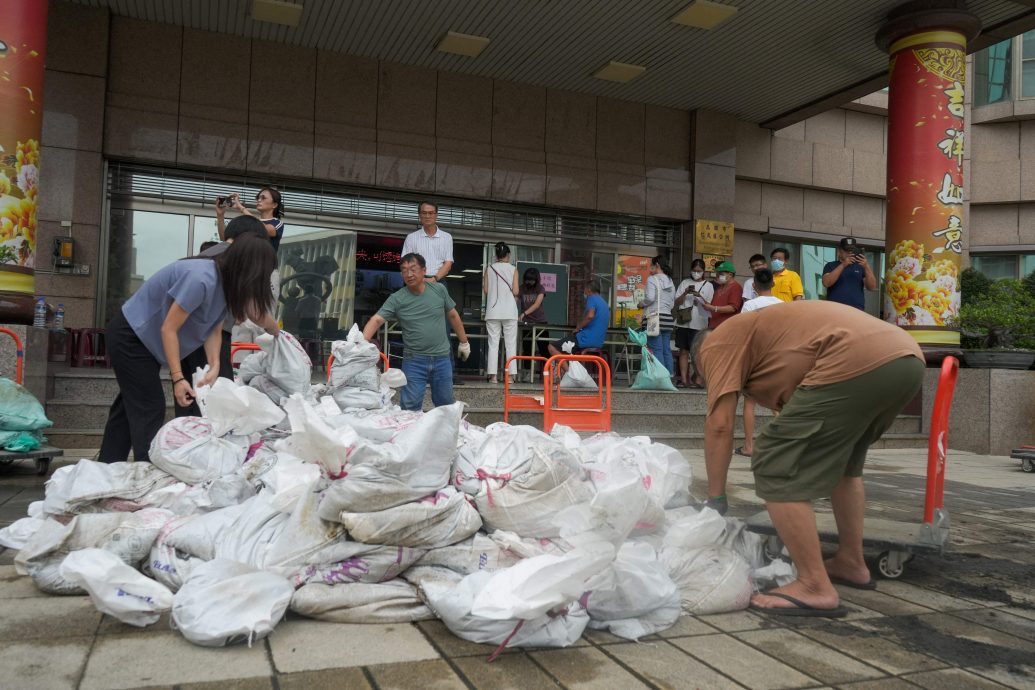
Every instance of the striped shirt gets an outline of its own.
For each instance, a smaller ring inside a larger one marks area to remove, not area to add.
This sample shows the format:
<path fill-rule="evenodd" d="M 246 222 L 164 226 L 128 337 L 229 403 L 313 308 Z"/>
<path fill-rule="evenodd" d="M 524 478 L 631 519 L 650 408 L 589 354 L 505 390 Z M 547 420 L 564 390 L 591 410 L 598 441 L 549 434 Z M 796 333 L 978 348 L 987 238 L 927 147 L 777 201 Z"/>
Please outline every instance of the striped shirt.
<path fill-rule="evenodd" d="M 402 254 L 415 253 L 420 254 L 425 259 L 427 277 L 435 276 L 445 262 L 453 262 L 453 241 L 451 235 L 436 226 L 436 233 L 432 236 L 427 235 L 423 227 L 407 235 L 403 245 Z"/>

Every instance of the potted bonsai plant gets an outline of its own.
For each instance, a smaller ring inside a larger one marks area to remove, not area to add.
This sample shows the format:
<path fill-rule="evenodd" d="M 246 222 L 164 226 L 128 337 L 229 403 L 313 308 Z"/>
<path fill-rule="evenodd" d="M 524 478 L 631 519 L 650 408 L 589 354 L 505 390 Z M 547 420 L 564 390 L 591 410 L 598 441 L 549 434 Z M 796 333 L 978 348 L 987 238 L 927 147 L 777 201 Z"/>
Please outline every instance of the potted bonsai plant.
<path fill-rule="evenodd" d="M 977 367 L 1016 369 L 1028 369 L 1035 361 L 1035 296 L 1032 289 L 1035 285 L 1035 279 L 1031 276 L 1024 280 L 1002 279 L 992 281 L 973 269 L 967 269 L 961 276 L 963 299 L 960 315 L 960 327 L 965 360 L 968 366 Z"/>

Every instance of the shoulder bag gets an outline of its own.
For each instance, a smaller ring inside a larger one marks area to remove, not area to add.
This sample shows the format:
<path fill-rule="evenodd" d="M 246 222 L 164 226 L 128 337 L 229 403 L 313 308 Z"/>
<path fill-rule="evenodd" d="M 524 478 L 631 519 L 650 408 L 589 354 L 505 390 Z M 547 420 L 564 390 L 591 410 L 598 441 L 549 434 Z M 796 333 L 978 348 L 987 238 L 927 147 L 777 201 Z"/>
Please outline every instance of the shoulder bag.
<path fill-rule="evenodd" d="M 652 313 L 646 315 L 645 324 L 645 330 L 648 337 L 654 337 L 660 335 L 660 288 L 655 280 L 656 295 Z"/>

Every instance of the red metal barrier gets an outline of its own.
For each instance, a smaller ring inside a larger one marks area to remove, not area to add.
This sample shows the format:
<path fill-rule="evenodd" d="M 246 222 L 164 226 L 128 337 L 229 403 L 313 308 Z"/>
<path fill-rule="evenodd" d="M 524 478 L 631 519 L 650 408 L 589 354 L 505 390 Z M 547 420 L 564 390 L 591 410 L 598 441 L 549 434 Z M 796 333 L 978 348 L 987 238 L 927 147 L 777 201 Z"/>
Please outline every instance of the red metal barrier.
<path fill-rule="evenodd" d="M 5 328 L 0 328 L 0 332 L 11 336 L 15 342 L 16 346 L 16 362 L 15 383 L 20 385 L 23 383 L 24 369 L 24 351 L 22 342 L 19 336 L 12 330 Z"/>
<path fill-rule="evenodd" d="M 232 367 L 236 369 L 240 366 L 240 362 L 235 362 L 234 358 L 237 353 L 241 351 L 258 351 L 261 349 L 256 343 L 233 342 L 231 347 L 230 358 Z"/>
<path fill-rule="evenodd" d="M 504 422 L 509 423 L 509 413 L 513 410 L 525 410 L 537 412 L 543 412 L 545 408 L 546 391 L 545 384 L 542 396 L 515 393 L 511 391 L 510 376 L 504 376 Z M 547 358 L 538 356 L 522 356 L 508 357 L 503 371 L 509 373 L 511 362 L 518 361 L 547 362 Z"/>
<path fill-rule="evenodd" d="M 934 522 L 936 510 L 941 511 L 944 504 L 944 489 L 948 426 L 949 417 L 960 363 L 955 357 L 949 356 L 942 361 L 941 373 L 932 411 L 928 450 L 928 463 L 923 522 L 929 526 Z"/>
<path fill-rule="evenodd" d="M 544 368 L 544 432 L 549 433 L 555 424 L 563 424 L 577 431 L 588 431 L 609 432 L 611 428 L 611 373 L 609 365 L 602 357 L 594 355 L 569 355 L 563 354 L 550 357 Z M 559 375 L 561 362 L 577 362 L 597 365 L 598 372 L 597 388 L 592 389 L 561 389 L 561 379 Z"/>

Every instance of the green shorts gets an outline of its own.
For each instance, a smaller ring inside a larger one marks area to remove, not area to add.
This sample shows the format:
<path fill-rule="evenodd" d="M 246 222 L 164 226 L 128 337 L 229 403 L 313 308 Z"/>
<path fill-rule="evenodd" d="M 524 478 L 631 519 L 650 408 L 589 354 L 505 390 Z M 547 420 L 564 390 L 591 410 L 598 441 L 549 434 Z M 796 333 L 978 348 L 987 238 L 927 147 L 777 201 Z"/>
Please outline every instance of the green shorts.
<path fill-rule="evenodd" d="M 857 377 L 834 384 L 798 387 L 778 417 L 765 426 L 755 444 L 751 465 L 756 481 L 756 494 L 764 500 L 778 502 L 807 501 L 830 496 L 842 476 L 860 477 L 868 448 L 890 427 L 901 410 L 916 396 L 922 384 L 925 365 L 916 357 L 908 356 L 890 362 Z"/>

